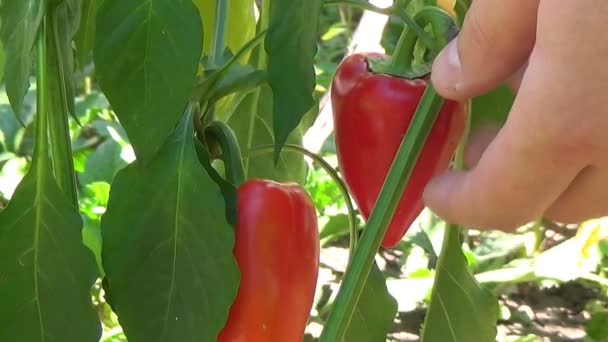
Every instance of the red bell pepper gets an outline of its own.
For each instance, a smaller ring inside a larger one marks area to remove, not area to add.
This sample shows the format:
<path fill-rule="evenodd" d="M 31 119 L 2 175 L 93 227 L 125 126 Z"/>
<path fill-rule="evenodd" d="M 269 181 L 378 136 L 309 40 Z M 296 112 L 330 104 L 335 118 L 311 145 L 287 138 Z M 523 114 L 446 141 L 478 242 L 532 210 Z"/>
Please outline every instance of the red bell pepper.
<path fill-rule="evenodd" d="M 296 184 L 275 182 L 266 180 L 254 179 L 244 183 L 238 187 L 237 218 L 234 253 L 241 272 L 240 286 L 235 301 L 230 310 L 228 321 L 218 338 L 219 342 L 265 342 L 302 341 L 313 302 L 318 274 L 320 249 L 317 216 L 312 200 L 303 188 Z"/>
<path fill-rule="evenodd" d="M 339 66 L 332 83 L 332 98 L 337 156 L 341 172 L 364 218 L 368 218 L 373 208 L 387 174 L 401 142 L 410 124 L 419 102 L 428 83 L 427 78 L 411 79 L 371 72 L 367 62 L 367 57 L 383 58 L 382 54 L 368 53 L 349 56 Z M 452 101 L 446 101 L 439 114 L 413 172 L 382 242 L 382 247 L 393 247 L 400 241 L 424 207 L 422 196 L 425 187 L 432 177 L 445 170 L 449 165 L 465 128 L 467 111 L 465 104 Z"/>

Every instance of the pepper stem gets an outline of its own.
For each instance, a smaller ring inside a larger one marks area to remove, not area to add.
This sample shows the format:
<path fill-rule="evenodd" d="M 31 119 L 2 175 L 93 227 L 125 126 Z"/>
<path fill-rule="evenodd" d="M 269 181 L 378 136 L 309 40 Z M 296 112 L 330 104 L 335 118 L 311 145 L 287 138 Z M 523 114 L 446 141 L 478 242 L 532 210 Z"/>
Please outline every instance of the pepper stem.
<path fill-rule="evenodd" d="M 331 165 L 320 156 L 300 146 L 289 144 L 284 145 L 283 151 L 298 153 L 302 154 L 310 158 L 320 166 L 337 184 L 342 196 L 343 196 L 349 213 L 348 217 L 350 238 L 349 247 L 349 261 L 352 260 L 354 250 L 358 242 L 359 235 L 358 235 L 356 223 L 356 213 L 346 185 L 337 172 Z M 274 153 L 274 145 L 263 145 L 251 149 L 248 153 L 252 156 L 259 154 Z"/>
<path fill-rule="evenodd" d="M 244 168 L 242 163 L 241 154 L 237 139 L 232 129 L 223 122 L 213 121 L 205 127 L 205 139 L 210 150 L 213 150 L 214 144 L 218 144 L 221 150 L 221 158 L 224 162 L 227 180 L 236 187 L 240 186 L 245 180 Z"/>
<path fill-rule="evenodd" d="M 444 101 L 436 92 L 431 83 L 429 83 L 413 117 L 411 124 L 406 133 L 393 162 L 368 221 L 367 225 L 355 250 L 352 260 L 347 269 L 335 301 L 335 307 L 331 312 L 320 338 L 320 342 L 327 342 L 342 341 L 360 296 L 367 280 L 377 252 L 394 214 L 400 198 L 407 184 Z"/>

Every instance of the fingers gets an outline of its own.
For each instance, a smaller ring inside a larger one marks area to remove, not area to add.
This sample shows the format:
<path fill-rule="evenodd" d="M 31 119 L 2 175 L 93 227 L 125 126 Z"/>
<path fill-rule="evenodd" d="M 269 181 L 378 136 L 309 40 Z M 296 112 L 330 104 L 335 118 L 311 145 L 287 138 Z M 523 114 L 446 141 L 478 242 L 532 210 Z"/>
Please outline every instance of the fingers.
<path fill-rule="evenodd" d="M 464 24 L 459 36 L 450 43 L 437 58 L 433 65 L 432 80 L 439 94 L 447 98 L 463 100 L 478 95 L 496 87 L 519 69 L 525 62 L 535 43 L 536 22 L 539 0 L 474 0 L 472 5 L 465 18 Z"/>
<path fill-rule="evenodd" d="M 560 195 L 586 164 L 585 153 L 578 153 L 576 141 L 572 139 L 564 139 L 572 116 L 566 110 L 563 102 L 568 97 L 563 94 L 567 89 L 549 85 L 555 83 L 542 68 L 545 62 L 531 59 L 529 68 L 521 83 L 521 90 L 505 125 L 484 151 L 476 166 L 465 172 L 449 172 L 432 180 L 427 187 L 424 195 L 426 205 L 446 221 L 463 225 L 473 228 L 512 230 L 540 216 Z M 559 116 L 564 120 L 554 120 Z"/>
<path fill-rule="evenodd" d="M 583 170 L 563 194 L 550 207 L 545 213 L 545 217 L 554 221 L 565 223 L 578 223 L 590 219 L 602 217 L 608 215 L 608 166 L 599 167 L 597 166 L 592 166 Z"/>
<path fill-rule="evenodd" d="M 476 131 L 469 139 L 467 144 L 465 148 L 464 159 L 465 166 L 468 168 L 471 168 L 477 165 L 483 154 L 487 148 L 494 139 L 499 132 L 499 128 L 493 125 L 487 124 L 475 130 Z"/>

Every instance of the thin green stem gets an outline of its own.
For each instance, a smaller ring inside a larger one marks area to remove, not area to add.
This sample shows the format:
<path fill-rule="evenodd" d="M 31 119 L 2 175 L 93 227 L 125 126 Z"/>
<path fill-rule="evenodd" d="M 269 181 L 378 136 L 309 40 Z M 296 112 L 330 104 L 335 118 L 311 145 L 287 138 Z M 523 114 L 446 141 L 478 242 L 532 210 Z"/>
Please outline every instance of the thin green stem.
<path fill-rule="evenodd" d="M 249 114 L 249 120 L 248 124 L 249 130 L 247 135 L 246 148 L 252 148 L 256 116 L 258 112 L 259 101 L 261 94 L 261 89 L 259 87 L 253 91 L 251 105 L 248 112 Z M 268 29 L 270 21 L 270 0 L 264 0 L 262 3 L 262 8 L 260 12 L 259 27 L 261 32 L 265 31 Z M 258 70 L 267 70 L 267 55 L 264 48 L 259 48 L 257 51 L 258 53 L 256 66 Z M 244 164 L 245 175 L 247 175 L 249 170 L 250 159 L 245 157 Z"/>
<path fill-rule="evenodd" d="M 214 97 L 214 91 L 219 83 L 239 61 L 243 56 L 263 42 L 267 32 L 267 29 L 258 34 L 244 45 L 227 63 L 216 70 L 209 76 L 198 83 L 193 93 L 193 99 L 200 102 L 202 109 L 200 114 L 203 114 L 208 108 L 207 104 L 209 99 Z"/>
<path fill-rule="evenodd" d="M 361 237 L 360 241 L 355 250 L 354 256 L 345 274 L 332 311 L 320 338 L 320 342 L 329 342 L 342 341 L 347 328 L 364 286 L 383 238 L 419 156 L 444 102 L 443 98 L 438 95 L 430 83 L 419 104 L 410 126 L 406 133 L 386 178 L 376 203 Z"/>
<path fill-rule="evenodd" d="M 412 67 L 412 61 L 414 57 L 414 51 L 417 41 L 420 40 L 434 54 L 438 53 L 446 44 L 450 37 L 446 37 L 452 33 L 454 23 L 452 18 L 443 10 L 434 6 L 426 6 L 417 12 L 413 19 L 409 17 L 405 11 L 399 12 L 400 16 L 406 23 L 393 54 L 391 64 L 395 71 L 400 72 Z M 429 23 L 432 27 L 435 35 L 431 35 L 423 29 Z"/>
<path fill-rule="evenodd" d="M 236 136 L 232 130 L 224 122 L 213 121 L 205 129 L 205 136 L 207 140 L 213 139 L 212 143 L 217 142 L 220 146 L 222 159 L 224 163 L 226 171 L 226 177 L 228 181 L 236 187 L 240 186 L 245 180 L 244 170 L 241 157 L 241 153 Z"/>
<path fill-rule="evenodd" d="M 470 132 L 472 113 L 472 100 L 470 99 L 466 101 L 466 111 L 467 111 L 465 127 L 461 140 L 455 154 L 454 161 L 454 169 L 465 169 L 465 151 L 469 136 Z M 468 233 L 468 228 L 462 226 L 462 234 L 464 238 L 464 242 L 468 245 L 470 244 Z"/>
<path fill-rule="evenodd" d="M 349 259 L 352 259 L 354 250 L 358 242 L 358 235 L 356 223 L 356 213 L 346 185 L 337 172 L 331 165 L 320 156 L 300 146 L 289 144 L 285 144 L 283 150 L 287 152 L 293 152 L 302 154 L 308 157 L 318 164 L 332 179 L 337 184 L 342 196 L 343 196 L 349 213 L 348 217 L 350 238 L 349 247 Z M 263 145 L 254 148 L 247 153 L 252 156 L 264 153 L 274 153 L 274 145 Z"/>
<path fill-rule="evenodd" d="M 212 49 L 211 53 L 213 62 L 216 63 L 221 60 L 222 56 L 227 45 L 226 40 L 228 25 L 228 15 L 230 3 L 230 0 L 216 0 L 215 30 L 213 38 Z M 209 1 L 215 1 L 213 0 L 206 0 Z"/>
<path fill-rule="evenodd" d="M 59 19 L 54 10 L 49 10 L 46 15 L 48 27 L 46 33 L 47 47 L 46 64 L 48 87 L 39 90 L 47 93 L 49 103 L 48 112 L 49 143 L 51 150 L 51 159 L 55 178 L 60 188 L 71 200 L 74 206 L 78 205 L 76 181 L 72 152 L 68 118 L 69 113 L 65 73 L 63 59 L 67 53 L 72 51 L 62 51 L 61 38 L 58 29 Z"/>
<path fill-rule="evenodd" d="M 538 217 L 535 221 L 533 225 L 532 230 L 534 234 L 534 245 L 533 254 L 537 254 L 540 253 L 540 250 L 545 237 L 545 232 L 543 228 L 543 217 Z"/>
<path fill-rule="evenodd" d="M 460 241 L 460 235 L 461 227 L 454 224 L 446 224 L 440 253 L 437 261 L 436 270 L 445 270 L 444 264 L 446 263 L 447 254 L 447 249 L 452 241 Z M 467 108 L 468 112 L 465 129 L 465 133 L 463 134 L 458 147 L 454 162 L 454 169 L 459 170 L 464 169 L 464 152 L 468 139 L 468 131 L 470 126 L 471 116 L 471 102 L 469 101 Z M 421 334 L 421 340 L 424 341 L 424 337 L 426 330 L 424 327 Z M 436 288 L 435 284 L 438 279 L 436 275 L 434 282 L 433 289 Z M 430 317 L 429 310 L 425 318 Z M 434 292 L 430 295 L 434 296 Z M 427 325 L 424 323 L 423 327 Z M 430 308 L 431 311 L 433 308 Z"/>

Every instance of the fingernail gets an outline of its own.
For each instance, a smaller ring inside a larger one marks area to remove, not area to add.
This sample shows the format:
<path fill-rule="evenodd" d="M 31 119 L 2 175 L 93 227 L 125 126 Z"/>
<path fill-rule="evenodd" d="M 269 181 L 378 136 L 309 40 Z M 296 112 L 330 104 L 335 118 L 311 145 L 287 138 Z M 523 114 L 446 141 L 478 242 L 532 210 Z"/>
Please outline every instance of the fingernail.
<path fill-rule="evenodd" d="M 439 88 L 446 89 L 453 91 L 457 91 L 461 88 L 462 82 L 462 76 L 461 63 L 458 48 L 458 37 L 456 37 L 445 47 L 437 57 L 433 65 L 432 76 L 433 83 Z"/>

